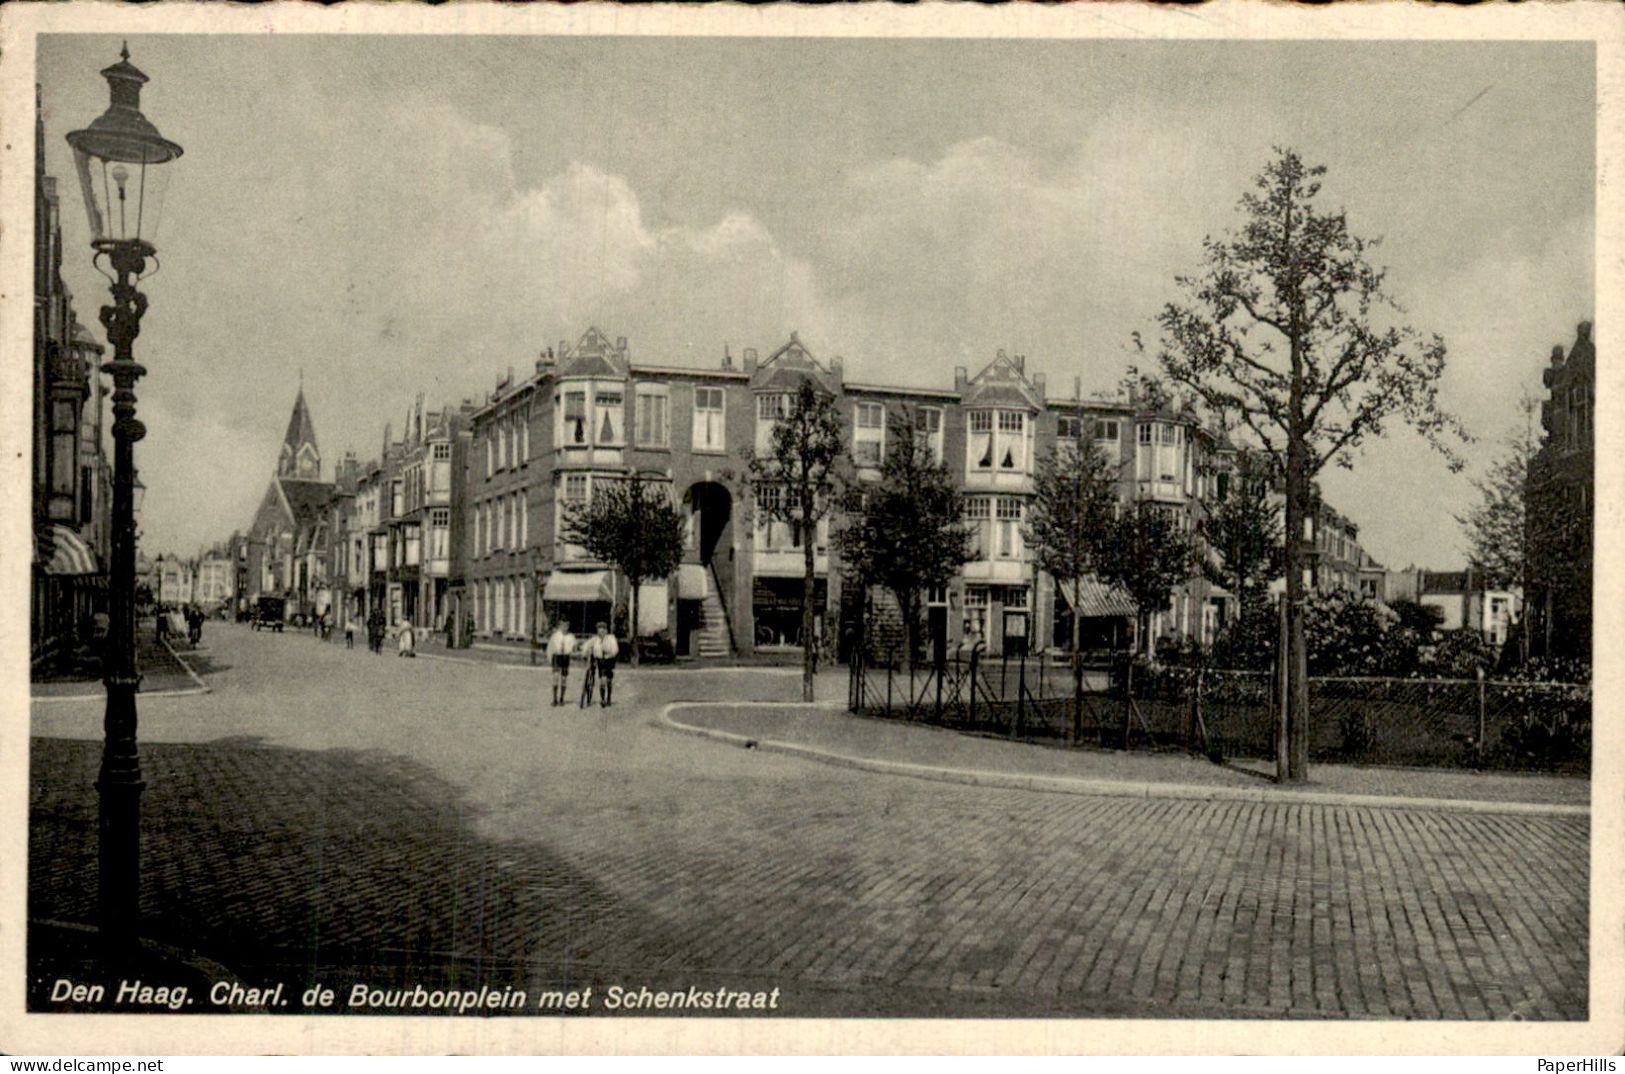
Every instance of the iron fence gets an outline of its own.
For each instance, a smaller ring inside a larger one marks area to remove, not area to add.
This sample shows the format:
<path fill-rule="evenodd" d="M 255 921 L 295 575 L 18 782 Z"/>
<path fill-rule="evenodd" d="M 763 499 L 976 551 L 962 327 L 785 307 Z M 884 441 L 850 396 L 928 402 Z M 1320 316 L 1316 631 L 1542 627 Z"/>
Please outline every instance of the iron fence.
<path fill-rule="evenodd" d="M 1115 748 L 1193 750 L 1214 757 L 1272 758 L 1279 715 L 1279 683 L 1274 673 L 1194 667 L 1147 668 L 1124 660 L 1085 669 L 1082 692 L 1076 691 L 1070 664 L 1040 657 L 990 657 L 980 650 L 953 653 L 937 664 L 905 663 L 897 653 L 859 653 L 850 664 L 849 710 L 867 715 L 928 722 L 974 733 L 1056 744 L 1071 742 Z M 1592 699 L 1590 684 L 1477 680 L 1314 677 L 1310 678 L 1310 758 L 1315 761 L 1386 765 L 1585 772 L 1590 766 Z"/>

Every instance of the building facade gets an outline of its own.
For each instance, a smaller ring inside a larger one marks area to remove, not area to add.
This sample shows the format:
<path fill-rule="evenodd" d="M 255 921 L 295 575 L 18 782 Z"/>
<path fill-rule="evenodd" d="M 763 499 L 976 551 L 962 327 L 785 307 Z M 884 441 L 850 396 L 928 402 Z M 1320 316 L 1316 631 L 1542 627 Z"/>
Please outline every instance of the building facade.
<path fill-rule="evenodd" d="M 334 486 L 321 480 L 321 457 L 302 387 L 298 392 L 274 473 L 247 533 L 248 602 L 251 606 L 259 597 L 278 597 L 285 600 L 285 614 L 290 618 L 310 618 L 325 610 L 331 596 L 326 575 L 329 508 Z"/>
<path fill-rule="evenodd" d="M 1596 361 L 1591 322 L 1581 322 L 1566 355 L 1562 346 L 1554 347 L 1542 380 L 1549 397 L 1541 403 L 1541 420 L 1544 439 L 1530 468 L 1526 495 L 1530 575 L 1528 596 L 1532 653 L 1591 660 L 1591 655 Z"/>
<path fill-rule="evenodd" d="M 90 640 L 92 617 L 106 611 L 111 529 L 111 461 L 105 449 L 104 422 L 106 386 L 101 383 L 100 366 L 103 348 L 78 320 L 72 295 L 62 279 L 61 203 L 56 179 L 44 173 L 44 126 L 37 108 L 36 133 L 32 429 L 32 527 L 30 649 L 33 663 Z"/>
<path fill-rule="evenodd" d="M 800 645 L 804 539 L 815 542 L 816 643 L 838 650 L 843 628 L 865 603 L 887 598 L 847 588 L 831 532 L 842 520 L 824 521 L 810 535 L 766 518 L 741 479 L 748 451 L 764 452 L 774 423 L 802 383 L 811 380 L 836 403 L 859 485 L 878 478 L 880 465 L 904 422 L 918 427 L 964 493 L 975 554 L 952 584 L 926 596 L 929 636 L 951 645 L 974 630 L 996 655 L 1069 643 L 1072 615 L 1085 618 L 1087 645 L 1125 644 L 1133 610 L 1103 586 L 1085 587 L 1076 610 L 1050 577 L 1038 571 L 1023 536 L 1038 458 L 1061 436 L 1091 435 L 1119 468 L 1121 497 L 1163 504 L 1189 532 L 1197 529 L 1215 444 L 1191 413 L 1131 400 L 1050 400 L 1042 376 L 1027 377 L 1024 358 L 1000 353 L 974 376 L 958 368 L 952 388 L 922 389 L 846 382 L 841 361 L 820 362 L 795 336 L 762 361 L 752 348 L 710 370 L 633 361 L 627 343 L 591 329 L 577 342 L 544 351 L 528 377 L 505 376 L 471 418 L 465 519 L 470 605 L 479 636 L 529 638 L 541 620 L 564 619 L 579 631 L 627 612 L 626 581 L 562 536 L 570 505 L 587 502 L 597 484 L 636 474 L 663 487 L 688 518 L 682 563 L 671 578 L 649 582 L 639 594 L 639 634 L 668 631 L 678 654 L 707 655 Z M 1183 634 L 1210 641 L 1221 624 L 1220 594 L 1197 578 L 1150 622 L 1154 636 Z"/>

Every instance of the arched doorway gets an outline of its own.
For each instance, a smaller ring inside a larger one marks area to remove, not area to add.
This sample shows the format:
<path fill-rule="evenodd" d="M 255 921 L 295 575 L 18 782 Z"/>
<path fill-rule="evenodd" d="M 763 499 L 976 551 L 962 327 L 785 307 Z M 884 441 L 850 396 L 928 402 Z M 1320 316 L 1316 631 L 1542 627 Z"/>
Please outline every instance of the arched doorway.
<path fill-rule="evenodd" d="M 688 544 L 679 578 L 676 645 L 679 656 L 719 656 L 737 650 L 730 610 L 735 608 L 732 516 L 732 495 L 726 487 L 715 481 L 697 481 L 683 495 L 689 518 Z"/>
<path fill-rule="evenodd" d="M 691 485 L 685 497 L 692 518 L 693 538 L 700 563 L 707 565 L 711 563 L 731 518 L 731 493 L 718 482 L 704 481 Z"/>

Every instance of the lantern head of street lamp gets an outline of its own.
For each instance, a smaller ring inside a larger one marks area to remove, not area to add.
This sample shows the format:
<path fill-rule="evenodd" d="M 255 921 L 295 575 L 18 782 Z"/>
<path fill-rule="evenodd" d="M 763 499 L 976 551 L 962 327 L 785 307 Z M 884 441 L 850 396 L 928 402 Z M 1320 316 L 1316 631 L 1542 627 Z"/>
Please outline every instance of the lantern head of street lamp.
<path fill-rule="evenodd" d="M 138 472 L 133 476 L 132 493 L 132 506 L 133 514 L 138 517 L 141 513 L 143 505 L 146 487 L 139 477 Z"/>
<path fill-rule="evenodd" d="M 110 107 L 86 128 L 65 135 L 75 154 L 76 168 L 96 249 L 109 251 L 119 246 L 132 246 L 145 255 L 152 252 L 150 238 L 156 227 L 167 170 L 159 167 L 183 155 L 181 146 L 164 138 L 140 110 L 140 91 L 149 78 L 130 63 L 126 44 L 119 61 L 101 72 L 109 84 Z"/>

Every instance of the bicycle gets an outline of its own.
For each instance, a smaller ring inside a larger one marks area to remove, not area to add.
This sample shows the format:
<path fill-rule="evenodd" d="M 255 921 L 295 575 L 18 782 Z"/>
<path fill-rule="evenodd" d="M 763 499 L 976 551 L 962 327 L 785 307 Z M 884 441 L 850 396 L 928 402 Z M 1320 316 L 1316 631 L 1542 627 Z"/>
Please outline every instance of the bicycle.
<path fill-rule="evenodd" d="M 580 698 L 579 707 L 588 708 L 593 706 L 594 693 L 596 682 L 597 662 L 595 658 L 587 657 L 583 678 L 583 684 Z"/>

